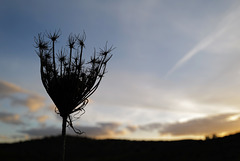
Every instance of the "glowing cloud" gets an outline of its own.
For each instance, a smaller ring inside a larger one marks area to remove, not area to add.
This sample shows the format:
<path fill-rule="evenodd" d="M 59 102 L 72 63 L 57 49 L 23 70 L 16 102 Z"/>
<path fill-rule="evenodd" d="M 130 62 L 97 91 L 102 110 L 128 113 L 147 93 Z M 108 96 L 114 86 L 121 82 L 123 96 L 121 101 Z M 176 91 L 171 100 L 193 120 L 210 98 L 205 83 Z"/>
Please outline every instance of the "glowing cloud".
<path fill-rule="evenodd" d="M 4 98 L 16 93 L 26 93 L 26 90 L 25 90 L 18 86 L 14 84 L 4 81 L 0 80 L 0 98 Z"/>
<path fill-rule="evenodd" d="M 40 116 L 36 119 L 40 122 L 38 123 L 42 123 L 46 122 L 46 120 L 50 117 L 46 115 L 42 115 L 44 116 Z"/>
<path fill-rule="evenodd" d="M 204 136 L 213 134 L 217 134 L 217 135 L 233 133 L 238 132 L 240 129 L 239 124 L 240 122 L 239 115 L 238 113 L 236 114 L 221 114 L 213 116 L 206 117 L 197 119 L 193 119 L 185 122 L 179 122 L 162 126 L 160 130 L 159 128 L 159 133 L 162 135 L 183 136 L 192 135 L 200 136 Z"/>
<path fill-rule="evenodd" d="M 12 105 L 19 105 L 27 107 L 31 112 L 35 112 L 36 111 L 45 105 L 44 100 L 45 102 L 45 98 L 37 94 L 24 89 L 14 84 L 4 81 L 0 80 L 0 99 L 10 99 Z M 24 98 L 22 98 L 16 97 L 16 94 L 19 94 L 24 96 Z"/>

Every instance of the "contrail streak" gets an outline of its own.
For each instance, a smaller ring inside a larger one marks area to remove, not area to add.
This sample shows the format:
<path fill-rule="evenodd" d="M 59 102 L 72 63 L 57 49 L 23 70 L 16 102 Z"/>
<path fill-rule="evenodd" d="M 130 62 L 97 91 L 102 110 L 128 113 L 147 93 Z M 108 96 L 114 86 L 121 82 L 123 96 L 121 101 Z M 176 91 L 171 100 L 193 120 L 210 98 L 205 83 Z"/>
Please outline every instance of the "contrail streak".
<path fill-rule="evenodd" d="M 168 72 L 165 76 L 166 79 L 168 77 L 179 68 L 182 66 L 190 59 L 195 55 L 206 48 L 210 45 L 215 41 L 216 41 L 218 37 L 225 33 L 226 31 L 232 23 L 238 17 L 239 13 L 235 13 L 239 10 L 232 12 L 225 17 L 222 22 L 217 29 L 201 41 L 196 45 L 180 59 Z"/>

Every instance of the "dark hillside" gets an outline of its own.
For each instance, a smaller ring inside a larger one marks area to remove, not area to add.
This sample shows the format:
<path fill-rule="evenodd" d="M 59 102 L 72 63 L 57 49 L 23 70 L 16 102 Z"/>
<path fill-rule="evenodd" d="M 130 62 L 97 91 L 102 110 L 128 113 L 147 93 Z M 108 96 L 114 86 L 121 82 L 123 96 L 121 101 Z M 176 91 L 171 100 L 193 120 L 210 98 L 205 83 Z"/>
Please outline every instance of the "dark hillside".
<path fill-rule="evenodd" d="M 138 141 L 116 140 L 97 140 L 85 138 L 73 137 L 67 137 L 67 143 L 66 160 L 69 161 L 137 161 L 187 161 L 240 161 L 240 133 L 222 138 L 219 138 L 203 141 L 186 140 L 180 141 Z M 0 160 L 7 161 L 59 161 L 60 142 L 61 143 L 60 137 L 49 137 L 41 140 L 35 140 L 10 144 L 0 144 Z"/>

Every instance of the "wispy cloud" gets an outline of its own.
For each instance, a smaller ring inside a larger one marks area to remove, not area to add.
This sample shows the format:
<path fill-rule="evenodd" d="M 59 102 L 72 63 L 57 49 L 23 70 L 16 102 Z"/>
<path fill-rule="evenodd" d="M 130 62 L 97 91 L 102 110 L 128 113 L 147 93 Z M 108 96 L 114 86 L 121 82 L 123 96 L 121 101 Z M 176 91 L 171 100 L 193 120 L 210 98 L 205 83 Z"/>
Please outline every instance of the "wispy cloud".
<path fill-rule="evenodd" d="M 21 120 L 20 115 L 16 114 L 1 112 L 0 113 L 0 120 L 1 122 L 9 124 L 16 125 L 24 124 Z"/>
<path fill-rule="evenodd" d="M 229 32 L 227 32 L 234 24 L 235 26 L 237 21 L 238 23 L 238 19 L 240 15 L 239 8 L 240 7 L 238 7 L 228 13 L 222 20 L 218 25 L 215 30 L 203 39 L 198 43 L 188 52 L 169 70 L 165 76 L 166 79 L 168 77 L 179 68 L 181 67 L 194 56 L 199 53 L 199 52 L 204 50 L 213 43 L 217 41 L 219 37 L 226 33 L 229 34 Z M 218 45 L 218 48 L 221 48 L 225 46 L 222 46 Z"/>
<path fill-rule="evenodd" d="M 45 102 L 45 98 L 37 94 L 24 89 L 14 84 L 4 81 L 0 80 L 0 99 L 8 99 L 10 100 L 12 105 L 18 105 L 26 107 L 32 112 L 36 111 L 45 105 L 44 100 Z M 19 97 L 16 95 L 20 95 L 24 97 Z"/>
<path fill-rule="evenodd" d="M 5 98 L 17 93 L 25 93 L 23 94 L 27 93 L 27 91 L 16 85 L 2 80 L 0 80 L 0 99 L 3 98 Z"/>

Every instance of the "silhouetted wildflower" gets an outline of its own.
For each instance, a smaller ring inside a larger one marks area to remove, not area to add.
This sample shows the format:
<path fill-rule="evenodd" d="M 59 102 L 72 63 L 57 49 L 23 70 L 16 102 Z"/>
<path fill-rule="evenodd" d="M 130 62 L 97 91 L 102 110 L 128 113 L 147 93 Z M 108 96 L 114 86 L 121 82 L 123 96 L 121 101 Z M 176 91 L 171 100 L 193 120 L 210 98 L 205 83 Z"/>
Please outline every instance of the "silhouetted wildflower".
<path fill-rule="evenodd" d="M 42 82 L 47 92 L 53 101 L 56 106 L 57 111 L 63 119 L 62 134 L 65 139 L 66 127 L 66 123 L 77 133 L 81 133 L 81 131 L 75 129 L 72 124 L 72 119 L 71 114 L 81 111 L 83 111 L 88 102 L 88 98 L 93 94 L 98 87 L 102 79 L 106 69 L 106 65 L 112 56 L 110 53 L 114 48 L 111 46 L 109 49 L 106 42 L 104 49 L 100 49 L 99 55 L 96 55 L 96 51 L 94 49 L 94 55 L 88 63 L 84 63 L 83 56 L 83 50 L 85 46 L 85 40 L 86 38 L 85 31 L 82 35 L 74 36 L 71 33 L 68 38 L 67 45 L 69 49 L 69 53 L 64 49 L 60 50 L 57 55 L 58 59 L 55 61 L 55 43 L 60 35 L 60 31 L 55 31 L 53 34 L 49 33 L 46 34 L 50 41 L 45 41 L 44 37 L 41 33 L 36 37 L 34 39 L 35 43 L 35 47 L 39 49 L 37 53 L 40 58 L 40 66 L 41 76 Z M 73 51 L 76 52 L 76 56 L 72 57 Z"/>
<path fill-rule="evenodd" d="M 46 34 L 49 39 L 50 39 L 54 42 L 59 38 L 61 34 L 60 30 L 56 31 L 52 33 L 51 32 L 47 33 Z"/>

